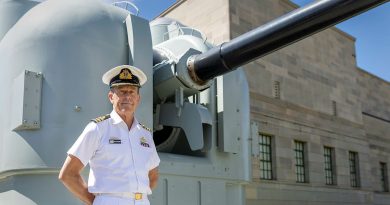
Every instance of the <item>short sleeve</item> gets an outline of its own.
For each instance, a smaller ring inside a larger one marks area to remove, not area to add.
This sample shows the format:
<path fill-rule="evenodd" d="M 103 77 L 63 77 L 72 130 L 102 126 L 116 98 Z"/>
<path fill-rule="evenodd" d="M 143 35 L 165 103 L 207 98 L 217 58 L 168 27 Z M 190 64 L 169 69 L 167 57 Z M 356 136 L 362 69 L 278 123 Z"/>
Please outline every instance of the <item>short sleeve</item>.
<path fill-rule="evenodd" d="M 156 150 L 156 148 L 154 144 L 154 142 L 152 147 L 153 151 L 151 159 L 150 166 L 149 170 L 151 170 L 157 167 L 158 165 L 159 167 L 160 159 Z"/>
<path fill-rule="evenodd" d="M 91 158 L 92 158 L 95 152 L 98 148 L 100 143 L 100 139 L 101 139 L 97 124 L 92 122 L 86 126 L 86 127 L 82 133 L 78 138 L 76 141 L 68 151 L 67 153 L 76 157 L 82 162 L 84 166 L 86 166 Z"/>

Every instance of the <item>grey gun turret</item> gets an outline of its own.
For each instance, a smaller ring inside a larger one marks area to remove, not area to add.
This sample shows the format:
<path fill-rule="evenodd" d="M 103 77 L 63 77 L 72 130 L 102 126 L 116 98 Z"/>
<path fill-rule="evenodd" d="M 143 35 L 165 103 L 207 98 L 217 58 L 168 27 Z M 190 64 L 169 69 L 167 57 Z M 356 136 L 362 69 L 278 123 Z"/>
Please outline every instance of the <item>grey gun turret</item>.
<path fill-rule="evenodd" d="M 101 77 L 108 69 L 121 64 L 130 64 L 143 69 L 149 80 L 141 89 L 142 103 L 137 112 L 137 120 L 154 129 L 154 138 L 161 159 L 160 170 L 161 176 L 159 185 L 150 198 L 153 205 L 208 204 L 230 205 L 245 204 L 244 184 L 252 181 L 250 148 L 249 91 L 247 80 L 242 70 L 236 68 L 363 11 L 389 1 L 387 0 L 327 0 L 319 1 L 292 12 L 233 40 L 216 47 L 209 43 L 201 31 L 187 27 L 171 19 L 157 19 L 151 23 L 123 9 L 94 0 L 52 0 L 39 3 L 22 0 L 0 0 L 0 67 L 2 71 L 0 78 L 0 112 L 3 116 L 0 121 L 0 204 L 78 204 L 77 200 L 56 180 L 67 151 L 89 120 L 111 111 L 111 107 L 106 98 L 108 89 L 101 81 Z"/>
<path fill-rule="evenodd" d="M 165 109 L 169 109 L 169 113 L 178 112 L 184 106 L 179 106 L 177 100 L 193 95 L 209 87 L 214 78 L 233 71 L 240 66 L 273 52 L 349 18 L 388 1 L 384 0 L 364 1 L 326 0 L 318 1 L 289 13 L 247 33 L 235 38 L 229 42 L 211 48 L 199 31 L 185 26 L 171 19 L 158 19 L 151 23 L 152 35 L 154 42 L 154 86 L 155 92 L 154 105 L 158 100 L 164 101 L 175 96 L 175 106 L 167 106 L 164 102 L 158 110 L 168 113 Z M 193 133 L 197 136 L 191 136 L 191 132 L 185 130 L 195 125 L 194 119 L 176 117 L 176 126 L 182 126 L 187 134 L 188 141 L 194 150 L 203 146 L 199 137 L 203 133 Z M 162 121 L 171 121 L 167 124 L 172 125 L 172 115 L 161 116 Z M 200 106 L 198 112 L 199 116 L 203 116 Z M 194 144 L 196 141 L 201 144 Z M 168 67 L 166 62 L 170 62 Z M 155 122 L 155 126 L 160 124 Z M 171 37 L 176 35 L 179 37 Z"/>

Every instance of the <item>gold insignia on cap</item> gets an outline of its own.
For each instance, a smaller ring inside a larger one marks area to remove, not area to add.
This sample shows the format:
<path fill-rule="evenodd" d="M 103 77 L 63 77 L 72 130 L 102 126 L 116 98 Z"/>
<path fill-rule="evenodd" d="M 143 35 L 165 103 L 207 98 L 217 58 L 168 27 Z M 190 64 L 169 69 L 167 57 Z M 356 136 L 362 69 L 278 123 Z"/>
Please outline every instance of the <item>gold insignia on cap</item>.
<path fill-rule="evenodd" d="M 119 79 L 124 80 L 132 79 L 132 75 L 131 73 L 128 69 L 124 69 L 120 72 Z"/>

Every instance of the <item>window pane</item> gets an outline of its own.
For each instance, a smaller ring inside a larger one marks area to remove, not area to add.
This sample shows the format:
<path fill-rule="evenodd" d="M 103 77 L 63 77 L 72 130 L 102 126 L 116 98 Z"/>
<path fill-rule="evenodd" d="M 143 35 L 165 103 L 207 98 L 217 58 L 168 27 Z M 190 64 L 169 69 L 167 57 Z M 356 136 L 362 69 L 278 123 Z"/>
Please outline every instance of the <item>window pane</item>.
<path fill-rule="evenodd" d="M 272 157 L 271 140 L 271 136 L 263 134 L 260 134 L 259 136 L 260 158 L 260 173 L 261 171 L 260 177 L 261 179 L 265 179 L 270 180 L 273 178 L 272 173 Z"/>
<path fill-rule="evenodd" d="M 359 187 L 358 174 L 358 156 L 356 152 L 351 152 L 350 150 L 349 155 L 350 173 L 350 179 L 351 187 Z"/>
<path fill-rule="evenodd" d="M 325 176 L 326 184 L 331 185 L 335 184 L 334 181 L 334 172 L 332 158 L 333 160 L 333 148 L 328 147 L 324 147 L 324 152 L 325 172 Z"/>
<path fill-rule="evenodd" d="M 387 164 L 381 162 L 380 165 L 381 179 L 382 191 L 384 192 L 388 192 L 389 190 L 388 183 L 387 168 Z"/>
<path fill-rule="evenodd" d="M 296 171 L 296 176 L 297 182 L 305 182 L 305 172 L 304 155 L 304 142 L 296 141 L 295 142 L 295 146 L 294 153 L 295 151 Z"/>

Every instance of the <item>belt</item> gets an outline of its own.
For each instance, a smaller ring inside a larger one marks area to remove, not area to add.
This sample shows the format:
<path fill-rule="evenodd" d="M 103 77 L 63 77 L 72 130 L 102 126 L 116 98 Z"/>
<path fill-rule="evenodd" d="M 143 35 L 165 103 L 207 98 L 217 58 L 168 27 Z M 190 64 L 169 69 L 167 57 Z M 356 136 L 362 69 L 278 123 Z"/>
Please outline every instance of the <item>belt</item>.
<path fill-rule="evenodd" d="M 146 198 L 147 194 L 141 193 L 95 193 L 96 196 L 111 196 L 125 198 L 129 198 L 137 200 L 142 200 L 140 199 Z"/>

